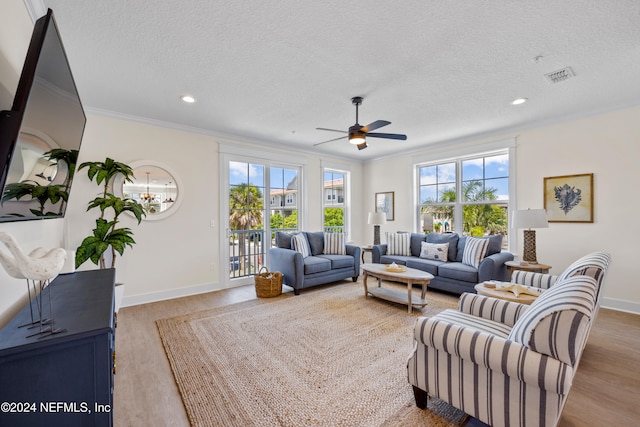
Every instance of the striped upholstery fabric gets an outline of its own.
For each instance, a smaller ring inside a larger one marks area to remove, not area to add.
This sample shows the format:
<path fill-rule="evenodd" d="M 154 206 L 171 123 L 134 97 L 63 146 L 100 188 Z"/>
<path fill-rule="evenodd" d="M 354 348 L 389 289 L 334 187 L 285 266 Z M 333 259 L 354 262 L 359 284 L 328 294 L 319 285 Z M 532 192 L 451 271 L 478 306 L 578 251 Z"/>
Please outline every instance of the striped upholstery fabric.
<path fill-rule="evenodd" d="M 344 233 L 324 233 L 324 254 L 346 255 L 346 249 L 344 237 Z"/>
<path fill-rule="evenodd" d="M 311 252 L 307 238 L 303 233 L 299 233 L 293 235 L 291 239 L 292 245 L 294 250 L 302 254 L 303 258 L 309 257 L 311 254 Z"/>
<path fill-rule="evenodd" d="M 572 366 L 576 364 L 578 356 L 582 349 L 589 321 L 595 309 L 597 292 L 597 281 L 589 276 L 575 276 L 567 279 L 543 293 L 531 305 L 520 318 L 509 334 L 509 339 L 521 344 L 539 353 L 546 354 Z"/>
<path fill-rule="evenodd" d="M 527 305 L 470 293 L 464 293 L 459 297 L 458 310 L 460 311 L 478 317 L 502 323 L 510 327 L 512 327 L 521 315 L 528 307 Z"/>
<path fill-rule="evenodd" d="M 462 263 L 473 267 L 478 268 L 480 263 L 485 256 L 486 255 L 489 242 L 489 239 L 482 239 L 471 237 L 467 237 L 462 257 Z"/>
<path fill-rule="evenodd" d="M 529 306 L 472 294 L 463 294 L 460 299 L 458 310 L 446 310 L 435 316 L 418 318 L 414 330 L 414 350 L 407 363 L 408 380 L 414 387 L 416 402 L 420 402 L 422 392 L 441 399 L 491 426 L 556 426 L 560 417 L 596 311 L 599 304 L 598 280 L 584 275 L 574 275 L 559 281 Z"/>
<path fill-rule="evenodd" d="M 557 276 L 541 273 L 530 272 L 519 270 L 517 270 L 512 273 L 511 281 L 515 283 L 538 288 L 545 289 L 549 289 L 557 280 Z"/>
<path fill-rule="evenodd" d="M 589 273 L 593 274 L 597 269 L 603 270 L 596 277 L 592 276 L 601 284 L 604 276 L 604 273 L 607 269 L 610 262 L 610 258 L 609 254 L 602 252 L 594 252 L 579 259 L 569 266 L 562 274 L 558 276 L 558 282 L 572 276 L 579 275 L 586 275 Z M 590 267 L 595 267 L 595 269 L 590 269 Z"/>
<path fill-rule="evenodd" d="M 387 255 L 394 255 L 409 256 L 411 255 L 410 246 L 410 233 L 387 233 Z"/>

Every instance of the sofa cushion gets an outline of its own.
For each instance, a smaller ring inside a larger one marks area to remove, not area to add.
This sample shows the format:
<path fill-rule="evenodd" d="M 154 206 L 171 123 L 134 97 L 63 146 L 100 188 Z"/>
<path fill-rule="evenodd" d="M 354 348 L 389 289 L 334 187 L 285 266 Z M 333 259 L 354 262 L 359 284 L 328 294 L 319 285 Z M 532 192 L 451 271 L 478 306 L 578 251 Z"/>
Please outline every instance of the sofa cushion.
<path fill-rule="evenodd" d="M 291 239 L 294 250 L 302 254 L 303 258 L 310 257 L 311 253 L 307 239 L 304 233 L 298 233 L 293 235 Z"/>
<path fill-rule="evenodd" d="M 304 275 L 318 273 L 331 270 L 331 260 L 318 256 L 309 256 L 304 259 Z"/>
<path fill-rule="evenodd" d="M 474 283 L 478 283 L 478 272 L 477 268 L 462 263 L 454 262 L 449 262 L 441 264 L 438 268 L 438 276 L 440 277 Z"/>
<path fill-rule="evenodd" d="M 434 243 L 422 242 L 421 251 L 419 257 L 424 259 L 428 259 L 441 261 L 446 262 L 447 260 L 449 243 Z"/>
<path fill-rule="evenodd" d="M 390 264 L 394 262 L 398 264 L 400 264 L 405 265 L 407 261 L 409 261 L 417 258 L 409 256 L 393 255 L 382 255 L 380 258 L 380 263 L 383 264 Z"/>
<path fill-rule="evenodd" d="M 394 255 L 411 256 L 410 245 L 410 234 L 406 233 L 387 233 L 387 255 Z"/>
<path fill-rule="evenodd" d="M 332 254 L 324 254 L 316 257 L 319 258 L 328 259 L 331 264 L 331 269 L 348 268 L 353 268 L 355 260 L 353 256 Z"/>
<path fill-rule="evenodd" d="M 457 248 L 459 237 L 458 233 L 446 233 L 442 234 L 436 233 L 430 233 L 426 235 L 426 242 L 431 243 L 449 243 L 448 254 L 447 259 L 450 261 L 456 260 Z"/>
<path fill-rule="evenodd" d="M 344 233 L 324 233 L 324 254 L 329 254 L 346 255 L 346 248 L 345 244 Z"/>
<path fill-rule="evenodd" d="M 427 236 L 422 233 L 411 233 L 410 242 L 410 250 L 412 256 L 419 257 L 421 252 L 422 247 L 422 243 L 426 241 Z"/>
<path fill-rule="evenodd" d="M 444 262 L 440 261 L 417 258 L 414 257 L 410 259 L 407 259 L 405 265 L 410 268 L 414 268 L 431 274 L 435 276 L 438 275 L 438 266 L 445 264 Z"/>
<path fill-rule="evenodd" d="M 486 256 L 488 244 L 489 243 L 488 239 L 483 239 L 471 237 L 467 237 L 464 250 L 462 259 L 462 263 L 477 268 L 484 257 Z"/>
<path fill-rule="evenodd" d="M 310 249 L 311 255 L 315 256 L 324 253 L 324 232 L 306 232 L 305 234 L 307 238 Z"/>
<path fill-rule="evenodd" d="M 281 232 L 279 230 L 277 233 L 276 231 L 275 239 L 276 247 L 281 248 L 287 249 L 291 249 L 293 248 L 291 240 L 293 234 Z"/>

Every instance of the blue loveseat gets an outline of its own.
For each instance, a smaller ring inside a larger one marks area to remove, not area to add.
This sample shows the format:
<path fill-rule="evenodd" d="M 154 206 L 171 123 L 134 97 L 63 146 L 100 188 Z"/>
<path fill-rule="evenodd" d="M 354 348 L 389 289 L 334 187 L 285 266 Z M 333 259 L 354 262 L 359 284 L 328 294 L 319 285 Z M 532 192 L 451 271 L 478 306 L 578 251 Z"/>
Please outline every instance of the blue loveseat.
<path fill-rule="evenodd" d="M 276 247 L 269 249 L 268 267 L 270 271 L 278 271 L 284 274 L 283 283 L 293 288 L 295 295 L 299 295 L 301 289 L 351 278 L 355 282 L 359 276 L 361 251 L 360 247 L 346 244 L 346 255 L 330 254 L 325 254 L 324 241 L 324 232 L 301 232 L 307 239 L 311 253 L 310 256 L 305 257 L 294 249 L 291 240 L 292 234 L 276 232 Z"/>
<path fill-rule="evenodd" d="M 387 254 L 388 244 L 374 245 L 372 249 L 373 263 L 389 264 L 393 262 L 431 273 L 434 277 L 428 287 L 458 294 L 465 292 L 475 293 L 475 285 L 488 280 L 509 281 L 510 277 L 509 272 L 504 263 L 514 259 L 513 253 L 501 250 L 503 235 L 495 235 L 487 237 L 489 240 L 486 255 L 480 262 L 477 268 L 462 262 L 467 237 L 452 233 L 439 234 L 435 233 L 424 234 L 418 233 L 410 233 L 410 248 L 411 256 Z M 447 262 L 430 259 L 420 258 L 422 242 L 438 244 L 448 243 Z"/>

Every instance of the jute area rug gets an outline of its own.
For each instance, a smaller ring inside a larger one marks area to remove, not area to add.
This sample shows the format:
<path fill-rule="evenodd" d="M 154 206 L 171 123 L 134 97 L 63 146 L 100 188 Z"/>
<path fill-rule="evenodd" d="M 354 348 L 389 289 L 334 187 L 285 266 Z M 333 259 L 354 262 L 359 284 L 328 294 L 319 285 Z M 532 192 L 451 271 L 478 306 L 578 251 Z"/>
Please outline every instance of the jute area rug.
<path fill-rule="evenodd" d="M 362 283 L 341 283 L 327 287 L 303 291 L 301 295 L 284 294 L 275 298 L 254 300 L 157 321 L 157 326 L 191 424 L 198 426 L 460 426 L 466 417 L 462 412 L 439 400 L 430 399 L 427 411 L 415 407 L 411 385 L 407 382 L 406 362 L 413 345 L 412 331 L 418 315 L 433 315 L 445 308 L 456 306 L 456 298 L 432 292 L 427 293 L 428 305 L 408 315 L 406 307 L 369 297 L 365 299 Z"/>

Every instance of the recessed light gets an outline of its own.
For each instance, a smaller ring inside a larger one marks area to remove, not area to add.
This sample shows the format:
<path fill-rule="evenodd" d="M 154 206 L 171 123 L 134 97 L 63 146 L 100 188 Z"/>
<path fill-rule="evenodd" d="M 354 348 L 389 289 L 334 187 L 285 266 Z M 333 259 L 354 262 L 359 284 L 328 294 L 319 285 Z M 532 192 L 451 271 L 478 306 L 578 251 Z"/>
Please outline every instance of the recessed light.
<path fill-rule="evenodd" d="M 187 95 L 185 95 L 181 97 L 181 100 L 186 103 L 195 103 L 196 101 L 196 100 L 193 96 Z"/>
<path fill-rule="evenodd" d="M 512 100 L 512 105 L 519 105 L 524 103 L 529 99 L 525 98 L 518 98 L 513 101 Z"/>

